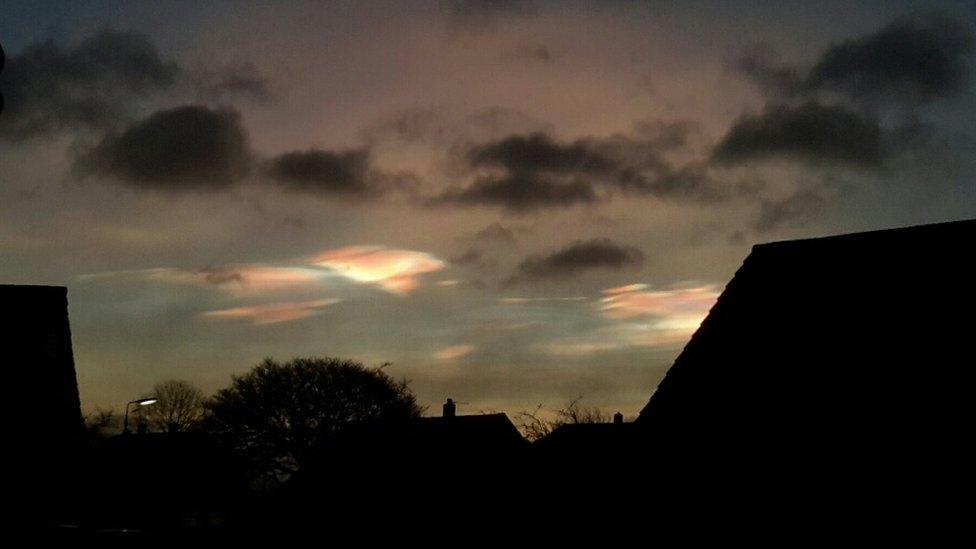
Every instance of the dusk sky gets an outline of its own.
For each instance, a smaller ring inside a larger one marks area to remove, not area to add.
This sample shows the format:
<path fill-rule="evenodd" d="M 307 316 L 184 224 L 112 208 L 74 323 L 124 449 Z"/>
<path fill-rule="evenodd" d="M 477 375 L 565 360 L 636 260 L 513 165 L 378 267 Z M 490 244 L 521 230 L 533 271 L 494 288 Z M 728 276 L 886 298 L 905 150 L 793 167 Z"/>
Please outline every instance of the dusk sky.
<path fill-rule="evenodd" d="M 555 407 L 581 394 L 585 404 L 635 416 L 754 243 L 976 217 L 975 2 L 955 2 L 390 1 L 247 3 L 4 1 L 0 10 L 0 38 L 8 57 L 0 82 L 6 105 L 0 119 L 0 283 L 67 285 L 76 368 L 83 407 L 120 407 L 164 379 L 187 379 L 210 393 L 266 357 L 333 356 L 352 358 L 410 379 L 420 401 L 436 413 L 445 397 L 457 399 L 462 413 Z"/>

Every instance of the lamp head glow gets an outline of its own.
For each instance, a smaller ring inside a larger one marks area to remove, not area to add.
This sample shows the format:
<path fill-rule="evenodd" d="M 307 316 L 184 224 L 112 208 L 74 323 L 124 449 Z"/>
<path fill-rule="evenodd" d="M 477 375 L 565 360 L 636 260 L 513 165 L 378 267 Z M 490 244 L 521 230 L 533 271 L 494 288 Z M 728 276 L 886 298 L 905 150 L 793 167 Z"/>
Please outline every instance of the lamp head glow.
<path fill-rule="evenodd" d="M 158 399 L 154 397 L 142 399 L 135 401 L 138 405 L 143 406 L 147 406 L 155 403 L 159 400 Z"/>

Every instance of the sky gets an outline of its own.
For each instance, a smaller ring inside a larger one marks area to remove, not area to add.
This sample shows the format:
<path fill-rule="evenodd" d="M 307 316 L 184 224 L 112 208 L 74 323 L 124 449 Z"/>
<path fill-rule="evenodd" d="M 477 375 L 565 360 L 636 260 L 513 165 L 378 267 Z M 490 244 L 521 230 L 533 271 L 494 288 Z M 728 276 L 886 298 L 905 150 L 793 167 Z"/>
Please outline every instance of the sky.
<path fill-rule="evenodd" d="M 334 356 L 354 359 L 409 380 L 420 401 L 436 414 L 447 396 L 460 402 L 459 413 L 551 409 L 581 395 L 584 405 L 636 415 L 755 243 L 976 217 L 976 94 L 973 87 L 976 7 L 972 2 L 421 1 L 291 2 L 7 2 L 0 11 L 0 38 L 8 57 L 0 82 L 6 105 L 0 119 L 0 283 L 67 285 L 76 367 L 83 408 L 120 407 L 164 379 L 186 379 L 210 393 L 267 357 Z"/>

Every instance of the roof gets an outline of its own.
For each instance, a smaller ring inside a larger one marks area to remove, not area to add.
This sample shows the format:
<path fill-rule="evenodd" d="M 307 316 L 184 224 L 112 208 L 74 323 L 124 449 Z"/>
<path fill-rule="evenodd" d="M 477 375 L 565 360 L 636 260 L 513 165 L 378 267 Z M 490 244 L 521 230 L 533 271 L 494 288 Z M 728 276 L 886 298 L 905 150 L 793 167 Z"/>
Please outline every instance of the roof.
<path fill-rule="evenodd" d="M 529 445 L 505 413 L 495 413 L 493 414 L 465 415 L 450 417 L 427 417 L 416 420 L 408 429 L 408 438 L 413 445 L 424 447 L 432 451 L 448 450 L 469 452 L 482 451 L 503 451 L 523 448 Z"/>
<path fill-rule="evenodd" d="M 635 423 L 578 423 L 561 425 L 546 436 L 536 441 L 533 445 L 535 449 L 545 452 L 553 452 L 569 455 L 590 454 L 604 452 L 616 452 L 622 450 L 625 445 L 629 444 L 635 429 Z"/>
<path fill-rule="evenodd" d="M 660 384 L 638 419 L 653 442 L 674 436 L 697 444 L 748 443 L 767 449 L 785 441 L 840 447 L 844 444 L 871 446 L 871 440 L 946 441 L 973 417 L 967 405 L 972 380 L 974 309 L 976 221 L 956 222 L 755 246 Z"/>

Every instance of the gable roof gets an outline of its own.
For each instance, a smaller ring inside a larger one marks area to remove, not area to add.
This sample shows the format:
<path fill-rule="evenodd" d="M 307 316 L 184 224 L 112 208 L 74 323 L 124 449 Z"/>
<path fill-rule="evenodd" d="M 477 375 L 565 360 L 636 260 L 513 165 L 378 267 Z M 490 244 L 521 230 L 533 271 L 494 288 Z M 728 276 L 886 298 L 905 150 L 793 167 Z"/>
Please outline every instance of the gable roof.
<path fill-rule="evenodd" d="M 973 354 L 970 342 L 974 336 L 976 220 L 756 245 L 658 387 L 638 419 L 652 441 L 677 438 L 695 444 L 749 443 L 765 449 L 785 441 L 842 446 L 841 442 L 867 447 L 872 439 L 945 440 L 973 416 L 969 407 Z"/>

